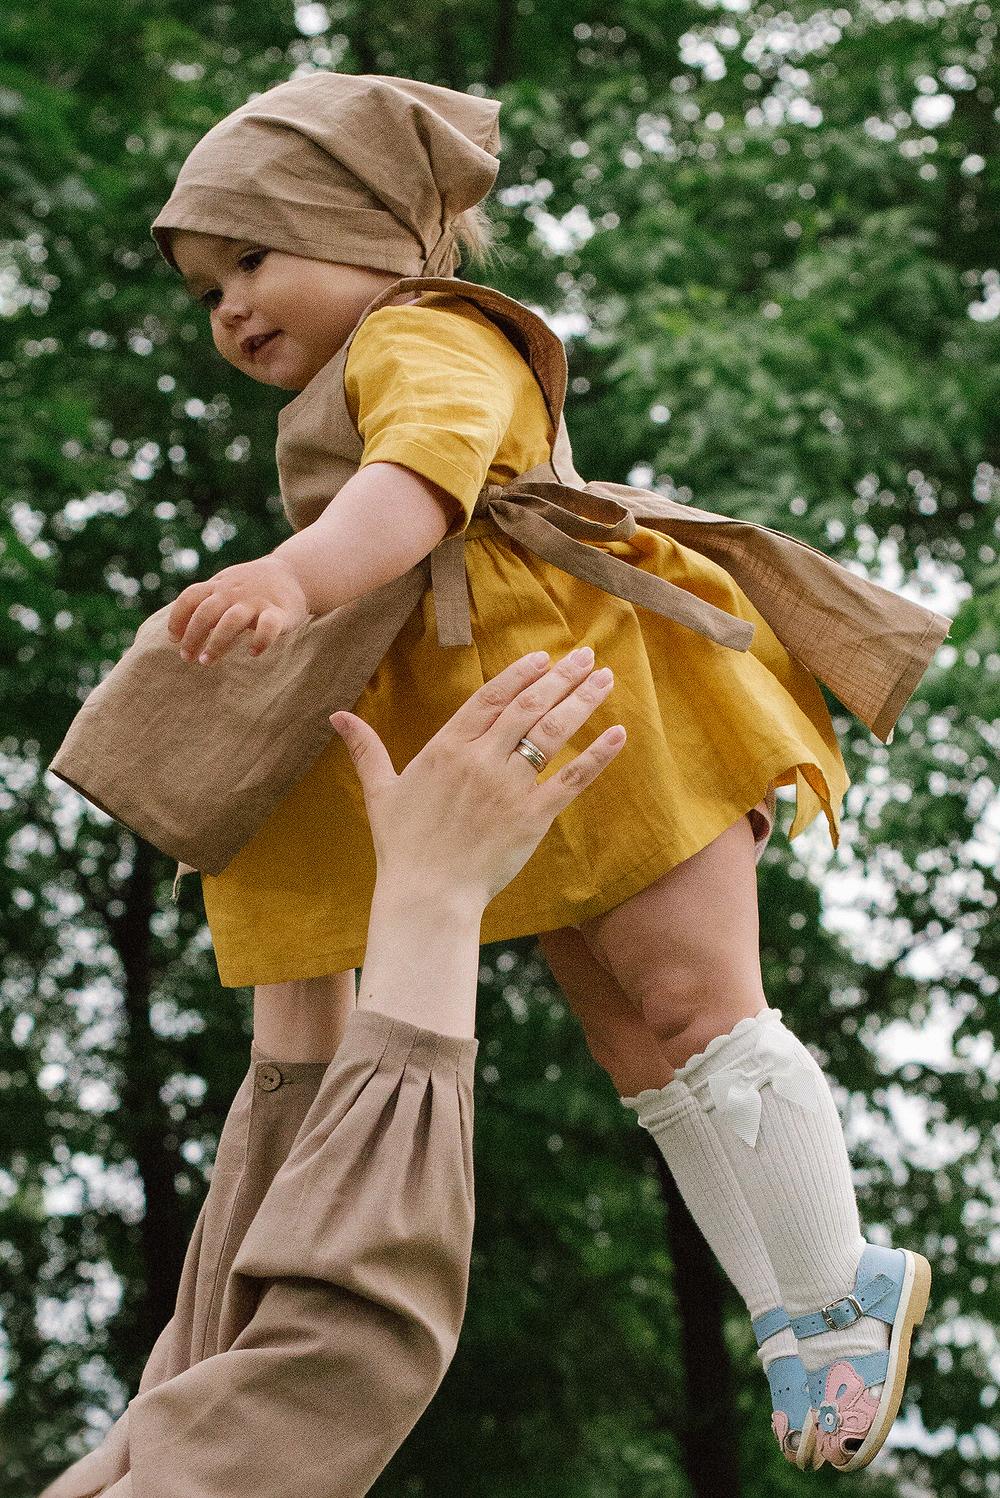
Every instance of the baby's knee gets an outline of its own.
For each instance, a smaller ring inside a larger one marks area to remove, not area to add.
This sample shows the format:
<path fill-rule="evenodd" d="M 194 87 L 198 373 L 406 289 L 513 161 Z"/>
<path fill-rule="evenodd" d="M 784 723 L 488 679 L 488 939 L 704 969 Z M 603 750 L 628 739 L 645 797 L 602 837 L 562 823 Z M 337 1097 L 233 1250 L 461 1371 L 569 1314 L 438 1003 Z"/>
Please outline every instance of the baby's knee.
<path fill-rule="evenodd" d="M 663 1086 L 671 1079 L 672 1067 L 663 1057 L 657 1038 L 638 1013 L 628 1015 L 620 1011 L 603 1014 L 598 1021 L 593 1015 L 580 1018 L 590 1056 L 609 1076 L 619 1096 L 633 1096 L 644 1090 Z"/>
<path fill-rule="evenodd" d="M 693 1056 L 705 1050 L 713 1038 L 729 1034 L 741 1019 L 754 1015 L 767 1006 L 767 1000 L 760 986 L 749 983 L 717 986 L 710 984 L 683 989 L 661 988 L 650 991 L 643 1003 L 643 1017 L 657 1040 L 661 1053 L 673 1068 L 681 1066 Z"/>

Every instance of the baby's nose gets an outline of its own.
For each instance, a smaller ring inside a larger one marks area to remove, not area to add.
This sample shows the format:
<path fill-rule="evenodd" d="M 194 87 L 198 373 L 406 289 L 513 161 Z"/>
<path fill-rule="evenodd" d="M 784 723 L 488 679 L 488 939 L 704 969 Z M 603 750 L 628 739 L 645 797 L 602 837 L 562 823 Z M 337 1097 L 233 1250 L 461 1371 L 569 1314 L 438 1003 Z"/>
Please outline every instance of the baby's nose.
<path fill-rule="evenodd" d="M 223 321 L 228 324 L 235 324 L 245 322 L 250 312 L 243 300 L 235 301 L 231 300 L 227 302 L 223 301 L 219 306 L 218 312 Z"/>

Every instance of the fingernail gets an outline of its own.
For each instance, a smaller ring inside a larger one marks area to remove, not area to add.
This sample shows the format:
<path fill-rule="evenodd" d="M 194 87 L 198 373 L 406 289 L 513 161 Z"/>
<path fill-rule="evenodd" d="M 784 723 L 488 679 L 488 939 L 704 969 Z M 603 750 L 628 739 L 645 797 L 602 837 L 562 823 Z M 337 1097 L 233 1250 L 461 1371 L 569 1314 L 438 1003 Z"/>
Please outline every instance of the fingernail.
<path fill-rule="evenodd" d="M 210 659 L 209 653 L 202 653 L 199 657 L 199 663 L 204 664 L 208 664 Z"/>
<path fill-rule="evenodd" d="M 608 668 L 602 668 L 601 670 L 593 674 L 590 679 L 595 685 L 602 686 L 609 683 L 613 680 L 613 672 Z"/>
<path fill-rule="evenodd" d="M 589 647 L 582 647 L 572 652 L 569 658 L 571 663 L 580 666 L 593 663 L 595 657 L 593 650 Z"/>
<path fill-rule="evenodd" d="M 182 659 L 186 662 L 191 662 L 192 656 L 190 652 L 186 650 L 182 650 L 181 653 Z"/>

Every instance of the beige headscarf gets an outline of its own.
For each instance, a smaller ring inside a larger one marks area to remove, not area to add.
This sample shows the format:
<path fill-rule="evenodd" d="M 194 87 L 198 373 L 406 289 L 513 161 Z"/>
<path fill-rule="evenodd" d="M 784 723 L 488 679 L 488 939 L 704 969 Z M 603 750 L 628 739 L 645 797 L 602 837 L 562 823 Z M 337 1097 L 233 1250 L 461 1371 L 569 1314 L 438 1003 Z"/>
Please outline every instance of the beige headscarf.
<path fill-rule="evenodd" d="M 166 262 L 178 270 L 170 248 L 171 230 L 185 229 L 256 241 L 272 248 L 313 258 L 414 275 L 453 275 L 461 262 L 453 231 L 453 218 L 488 194 L 499 170 L 499 101 L 404 78 L 318 71 L 273 87 L 223 118 L 197 143 L 182 166 L 170 197 L 150 230 Z"/>

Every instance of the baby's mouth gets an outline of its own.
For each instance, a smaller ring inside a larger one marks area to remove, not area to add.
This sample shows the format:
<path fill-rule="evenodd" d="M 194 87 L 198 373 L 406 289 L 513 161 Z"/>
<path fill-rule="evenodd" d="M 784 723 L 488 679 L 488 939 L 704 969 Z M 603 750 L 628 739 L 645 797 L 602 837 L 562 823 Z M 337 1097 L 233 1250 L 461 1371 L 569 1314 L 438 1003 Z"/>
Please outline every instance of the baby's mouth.
<path fill-rule="evenodd" d="M 271 342 L 276 337 L 280 335 L 280 330 L 275 330 L 270 333 L 250 340 L 246 346 L 246 354 L 249 359 L 254 359 L 260 350 Z"/>

